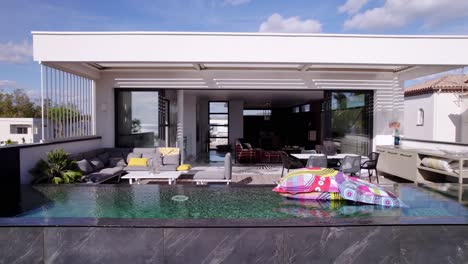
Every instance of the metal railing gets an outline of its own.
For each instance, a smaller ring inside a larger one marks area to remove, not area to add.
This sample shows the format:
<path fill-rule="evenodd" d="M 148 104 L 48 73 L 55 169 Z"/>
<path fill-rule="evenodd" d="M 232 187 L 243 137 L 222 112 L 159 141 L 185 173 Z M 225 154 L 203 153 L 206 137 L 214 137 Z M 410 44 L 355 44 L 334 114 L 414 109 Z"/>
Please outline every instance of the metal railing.
<path fill-rule="evenodd" d="M 90 136 L 95 135 L 95 84 L 94 80 L 78 75 L 41 64 L 41 94 L 42 116 L 42 141 L 45 142 L 60 139 Z"/>

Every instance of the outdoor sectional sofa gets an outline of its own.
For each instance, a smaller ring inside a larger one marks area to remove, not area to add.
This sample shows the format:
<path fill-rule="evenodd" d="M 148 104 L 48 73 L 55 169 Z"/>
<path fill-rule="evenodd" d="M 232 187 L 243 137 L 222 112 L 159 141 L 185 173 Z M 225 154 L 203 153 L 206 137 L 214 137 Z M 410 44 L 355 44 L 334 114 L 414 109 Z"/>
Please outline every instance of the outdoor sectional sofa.
<path fill-rule="evenodd" d="M 120 180 L 120 177 L 128 171 L 141 171 L 150 170 L 152 165 L 157 171 L 175 171 L 180 164 L 180 153 L 164 155 L 161 154 L 160 148 L 102 148 L 86 152 L 71 154 L 70 158 L 76 162 L 77 166 L 83 173 L 83 181 L 90 183 L 101 183 L 116 177 Z M 148 158 L 148 166 L 129 166 L 127 165 L 130 158 Z"/>

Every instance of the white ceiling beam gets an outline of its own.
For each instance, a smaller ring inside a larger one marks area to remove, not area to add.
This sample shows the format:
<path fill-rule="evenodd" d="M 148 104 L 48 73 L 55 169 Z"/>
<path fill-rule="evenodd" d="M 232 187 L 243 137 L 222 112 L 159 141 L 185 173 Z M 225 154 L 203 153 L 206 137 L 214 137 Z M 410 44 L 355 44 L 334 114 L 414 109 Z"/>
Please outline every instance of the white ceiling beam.
<path fill-rule="evenodd" d="M 68 72 L 95 80 L 100 78 L 101 74 L 100 75 L 100 71 L 95 68 L 83 63 L 72 63 L 62 62 L 58 63 L 48 62 L 42 62 L 42 64 L 51 67 L 67 72 Z"/>
<path fill-rule="evenodd" d="M 305 64 L 299 67 L 299 71 L 306 71 L 313 65 L 311 64 Z"/>
<path fill-rule="evenodd" d="M 468 36 L 420 36 L 388 35 L 341 35 L 317 34 L 226 33 L 149 32 L 32 32 L 33 38 L 33 52 L 35 61 L 50 62 L 154 62 L 177 63 L 197 62 L 214 63 L 247 63 L 266 64 L 270 63 L 287 64 L 309 64 L 398 65 L 404 66 L 423 65 L 468 65 L 468 54 L 465 49 L 468 45 Z"/>

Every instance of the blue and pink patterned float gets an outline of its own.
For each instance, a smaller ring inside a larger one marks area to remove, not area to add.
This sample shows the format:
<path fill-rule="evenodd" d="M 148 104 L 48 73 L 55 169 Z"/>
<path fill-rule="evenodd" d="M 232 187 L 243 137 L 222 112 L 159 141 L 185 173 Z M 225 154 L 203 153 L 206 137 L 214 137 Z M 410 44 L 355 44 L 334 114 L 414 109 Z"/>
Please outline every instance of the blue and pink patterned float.
<path fill-rule="evenodd" d="M 286 198 L 310 200 L 346 200 L 355 202 L 385 206 L 390 207 L 404 207 L 404 205 L 396 195 L 386 190 L 379 186 L 365 181 L 355 177 L 348 176 L 338 171 L 332 169 L 312 167 L 314 168 L 305 168 L 288 173 L 278 184 L 273 190 Z"/>

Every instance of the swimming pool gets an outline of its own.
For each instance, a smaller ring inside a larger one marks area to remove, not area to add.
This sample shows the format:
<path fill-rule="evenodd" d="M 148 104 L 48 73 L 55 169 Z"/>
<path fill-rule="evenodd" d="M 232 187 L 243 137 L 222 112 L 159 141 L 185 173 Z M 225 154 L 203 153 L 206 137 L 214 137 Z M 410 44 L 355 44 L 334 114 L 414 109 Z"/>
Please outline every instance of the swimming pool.
<path fill-rule="evenodd" d="M 387 208 L 343 202 L 304 202 L 286 199 L 271 191 L 272 186 L 255 186 L 249 187 L 205 186 L 199 187 L 182 185 L 168 186 L 149 185 L 119 186 L 39 186 L 25 189 L 21 195 L 20 210 L 6 217 L 0 217 L 0 243 L 0 262 L 10 263 L 20 258 L 26 262 L 67 263 L 71 260 L 78 260 L 83 263 L 107 262 L 112 263 L 270 263 L 330 263 L 334 262 L 371 263 L 427 263 L 428 258 L 435 263 L 466 263 L 468 259 L 468 245 L 468 208 L 443 194 L 443 188 L 437 192 L 411 184 L 393 185 L 394 190 L 408 206 L 407 208 Z"/>
<path fill-rule="evenodd" d="M 412 184 L 402 184 L 393 186 L 393 191 L 398 194 L 408 208 L 392 208 L 373 205 L 367 205 L 341 201 L 303 201 L 286 199 L 277 194 L 272 192 L 270 186 L 252 187 L 230 187 L 220 186 L 198 187 L 180 185 L 176 186 L 151 185 L 117 186 L 37 186 L 33 188 L 36 195 L 43 197 L 43 202 L 14 216 L 14 218 L 31 219 L 58 219 L 63 218 L 74 219 L 103 219 L 216 219 L 220 220 L 265 219 L 319 219 L 338 220 L 372 218 L 379 218 L 398 219 L 398 221 L 407 221 L 413 218 L 428 218 L 426 220 L 446 218 L 447 220 L 468 217 L 468 208 L 451 199 L 431 190 L 418 187 Z"/>

